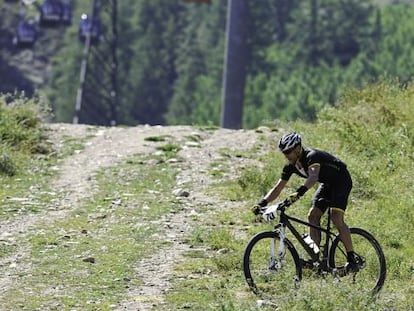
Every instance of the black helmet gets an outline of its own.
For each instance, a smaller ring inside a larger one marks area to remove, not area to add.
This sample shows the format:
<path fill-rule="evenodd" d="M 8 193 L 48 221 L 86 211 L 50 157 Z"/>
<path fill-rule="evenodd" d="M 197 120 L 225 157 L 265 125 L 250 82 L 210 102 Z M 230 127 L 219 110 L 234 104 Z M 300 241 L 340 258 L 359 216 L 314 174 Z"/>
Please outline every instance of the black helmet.
<path fill-rule="evenodd" d="M 291 133 L 285 135 L 280 139 L 279 144 L 279 149 L 281 152 L 285 152 L 301 144 L 302 140 L 300 135 L 295 132 L 291 132 Z"/>

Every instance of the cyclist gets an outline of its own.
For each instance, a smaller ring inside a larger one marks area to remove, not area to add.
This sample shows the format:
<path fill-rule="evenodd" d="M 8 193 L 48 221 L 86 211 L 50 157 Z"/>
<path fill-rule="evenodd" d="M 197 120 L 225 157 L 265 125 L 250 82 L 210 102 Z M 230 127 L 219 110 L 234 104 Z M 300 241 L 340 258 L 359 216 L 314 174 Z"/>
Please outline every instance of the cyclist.
<path fill-rule="evenodd" d="M 337 229 L 347 251 L 347 257 L 346 272 L 357 272 L 359 268 L 354 255 L 350 231 L 347 225 L 344 221 L 344 213 L 347 205 L 348 197 L 352 188 L 352 180 L 345 163 L 327 152 L 303 146 L 301 136 L 295 132 L 292 132 L 283 136 L 279 142 L 279 149 L 285 156 L 288 162 L 283 168 L 280 178 L 275 185 L 263 198 L 255 207 L 255 209 L 266 206 L 270 202 L 276 199 L 286 185 L 293 173 L 297 174 L 301 177 L 306 179 L 303 185 L 299 187 L 295 193 L 289 195 L 288 199 L 292 204 L 305 194 L 314 185 L 319 181 L 319 186 L 314 195 L 311 208 L 308 214 L 308 219 L 309 223 L 319 226 L 321 217 L 329 207 L 332 212 L 331 216 L 333 222 Z M 314 228 L 310 228 L 309 234 L 313 240 L 319 247 L 321 238 L 320 231 Z"/>

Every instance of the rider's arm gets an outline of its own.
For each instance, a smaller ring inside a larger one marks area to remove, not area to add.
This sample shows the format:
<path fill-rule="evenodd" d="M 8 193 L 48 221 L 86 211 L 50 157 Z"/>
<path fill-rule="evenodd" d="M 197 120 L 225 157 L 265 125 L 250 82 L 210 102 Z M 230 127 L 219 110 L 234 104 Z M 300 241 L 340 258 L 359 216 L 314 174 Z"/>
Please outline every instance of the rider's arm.
<path fill-rule="evenodd" d="M 308 169 L 308 177 L 305 182 L 304 185 L 307 189 L 309 189 L 315 185 L 316 182 L 317 184 L 319 177 L 320 165 L 319 163 L 315 163 L 311 165 L 310 165 Z"/>
<path fill-rule="evenodd" d="M 287 184 L 287 180 L 279 179 L 275 186 L 264 196 L 264 199 L 268 202 L 270 202 L 276 199 L 280 194 L 283 189 L 286 185 Z"/>

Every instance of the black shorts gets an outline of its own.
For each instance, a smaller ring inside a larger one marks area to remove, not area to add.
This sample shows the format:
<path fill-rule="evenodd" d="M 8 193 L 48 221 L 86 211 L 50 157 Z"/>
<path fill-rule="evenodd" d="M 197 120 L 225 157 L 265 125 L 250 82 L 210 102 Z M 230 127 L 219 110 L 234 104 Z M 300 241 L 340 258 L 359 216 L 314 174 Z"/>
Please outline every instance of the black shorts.
<path fill-rule="evenodd" d="M 318 188 L 313 197 L 312 206 L 317 208 L 324 212 L 329 208 L 338 208 L 345 211 L 348 202 L 348 198 L 352 188 L 352 180 L 350 175 L 348 171 L 344 170 L 338 177 L 337 182 L 328 184 L 321 183 Z"/>

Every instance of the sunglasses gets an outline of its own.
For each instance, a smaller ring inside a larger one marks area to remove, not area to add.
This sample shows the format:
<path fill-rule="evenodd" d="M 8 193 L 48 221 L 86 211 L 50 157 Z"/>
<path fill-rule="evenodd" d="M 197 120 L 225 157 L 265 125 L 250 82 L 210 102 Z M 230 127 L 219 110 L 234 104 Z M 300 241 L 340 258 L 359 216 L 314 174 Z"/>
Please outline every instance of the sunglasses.
<path fill-rule="evenodd" d="M 283 154 L 287 155 L 291 153 L 296 147 L 293 147 L 284 151 L 283 150 Z"/>

